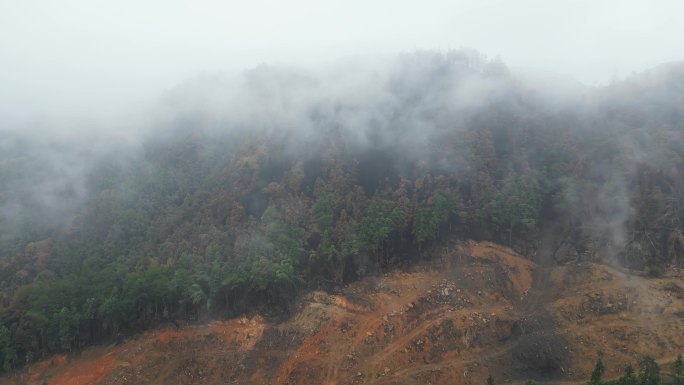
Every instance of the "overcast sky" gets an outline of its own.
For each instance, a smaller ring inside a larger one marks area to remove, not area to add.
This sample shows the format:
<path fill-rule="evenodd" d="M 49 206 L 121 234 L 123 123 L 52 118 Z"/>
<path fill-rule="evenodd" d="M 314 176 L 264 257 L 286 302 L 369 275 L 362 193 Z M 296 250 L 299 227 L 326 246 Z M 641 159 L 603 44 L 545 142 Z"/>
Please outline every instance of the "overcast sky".
<path fill-rule="evenodd" d="M 319 0 L 223 0 L 0 0 L 0 120 L 5 121 L 57 116 L 91 117 L 123 111 L 154 99 L 178 83 L 201 74 L 227 70 L 234 71 L 264 63 L 312 66 L 348 56 L 386 54 L 424 49 L 448 50 L 465 47 L 473 48 L 490 57 L 500 56 L 509 67 L 545 70 L 571 76 L 587 84 L 601 84 L 665 62 L 684 60 L 684 1 L 578 0 L 454 0 L 450 1 L 356 0 L 331 1 Z"/>

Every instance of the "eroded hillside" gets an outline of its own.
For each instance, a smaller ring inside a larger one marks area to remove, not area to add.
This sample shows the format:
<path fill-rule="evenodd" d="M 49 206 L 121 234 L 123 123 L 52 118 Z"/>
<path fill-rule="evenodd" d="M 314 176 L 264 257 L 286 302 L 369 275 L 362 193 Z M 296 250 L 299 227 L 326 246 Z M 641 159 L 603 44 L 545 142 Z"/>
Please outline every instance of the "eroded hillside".
<path fill-rule="evenodd" d="M 85 384 L 466 384 L 484 383 L 490 372 L 499 383 L 519 383 L 531 377 L 539 381 L 580 382 L 587 380 L 596 355 L 602 352 L 609 376 L 617 376 L 627 362 L 635 362 L 641 354 L 651 353 L 662 362 L 671 362 L 684 345 L 684 291 L 681 270 L 671 270 L 662 278 L 650 279 L 591 262 L 574 262 L 558 266 L 540 266 L 504 247 L 488 242 L 445 245 L 430 265 L 422 265 L 403 272 L 396 271 L 348 285 L 336 293 L 312 292 L 302 299 L 295 314 L 283 323 L 268 323 L 258 316 L 211 322 L 204 325 L 168 326 L 139 336 L 115 346 L 90 348 L 78 354 L 58 356 L 32 365 L 0 381 L 4 384 L 80 385 Z"/>

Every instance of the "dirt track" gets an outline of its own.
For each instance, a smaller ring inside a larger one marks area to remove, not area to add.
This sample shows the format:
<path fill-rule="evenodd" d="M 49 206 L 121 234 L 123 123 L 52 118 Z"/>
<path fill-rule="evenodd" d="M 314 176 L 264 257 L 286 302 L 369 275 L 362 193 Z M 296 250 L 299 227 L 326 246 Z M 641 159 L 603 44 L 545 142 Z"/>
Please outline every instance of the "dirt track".
<path fill-rule="evenodd" d="M 33 365 L 19 373 L 0 380 L 0 384 L 222 384 L 482 384 L 490 372 L 499 383 L 521 383 L 529 378 L 556 383 L 584 382 L 588 377 L 597 353 L 603 352 L 609 376 L 617 375 L 628 361 L 634 363 L 643 352 L 653 354 L 664 362 L 672 361 L 677 352 L 684 350 L 684 290 L 684 281 L 680 271 L 670 271 L 665 278 L 652 279 L 630 276 L 609 267 L 587 263 L 575 263 L 558 266 L 548 262 L 537 265 L 496 244 L 472 242 L 444 247 L 433 265 L 416 267 L 411 272 L 393 272 L 380 278 L 354 283 L 335 294 L 315 292 L 303 299 L 297 313 L 287 322 L 271 325 L 258 318 L 243 318 L 197 326 L 161 328 L 112 348 L 92 348 L 72 357 L 60 356 Z"/>

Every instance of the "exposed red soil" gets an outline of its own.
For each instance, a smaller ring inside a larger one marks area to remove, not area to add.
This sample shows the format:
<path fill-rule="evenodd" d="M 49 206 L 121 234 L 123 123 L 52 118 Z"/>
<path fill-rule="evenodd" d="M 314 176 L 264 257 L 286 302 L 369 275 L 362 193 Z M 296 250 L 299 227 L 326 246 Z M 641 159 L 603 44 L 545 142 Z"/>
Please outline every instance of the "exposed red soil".
<path fill-rule="evenodd" d="M 71 356 L 55 356 L 0 380 L 0 384 L 109 384 L 331 384 L 482 384 L 491 372 L 497 383 L 522 383 L 528 378 L 557 383 L 579 383 L 587 380 L 597 354 L 602 352 L 609 376 L 617 376 L 627 362 L 635 363 L 641 354 L 653 354 L 663 363 L 671 362 L 684 347 L 684 281 L 682 272 L 671 268 L 663 278 L 649 279 L 593 263 L 571 263 L 560 266 L 539 266 L 504 247 L 488 242 L 469 242 L 444 246 L 433 263 L 351 284 L 335 293 L 313 292 L 302 299 L 295 314 L 288 321 L 274 324 L 257 317 L 212 322 L 207 325 L 159 328 L 115 347 L 92 348 Z"/>

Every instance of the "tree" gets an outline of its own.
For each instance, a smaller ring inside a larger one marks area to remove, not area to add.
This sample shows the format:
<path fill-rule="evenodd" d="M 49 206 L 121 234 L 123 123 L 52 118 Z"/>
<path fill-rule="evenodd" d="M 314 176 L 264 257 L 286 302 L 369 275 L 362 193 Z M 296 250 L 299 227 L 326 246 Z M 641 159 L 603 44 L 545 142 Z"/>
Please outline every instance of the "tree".
<path fill-rule="evenodd" d="M 248 303 L 255 296 L 265 299 L 271 309 L 284 305 L 287 298 L 291 298 L 301 280 L 299 268 L 303 262 L 304 250 L 305 230 L 297 225 L 285 221 L 275 204 L 271 201 L 261 218 L 259 229 L 250 235 L 247 246 L 247 255 L 228 271 L 226 276 L 220 281 L 222 290 L 226 293 L 231 292 L 234 297 L 239 292 L 243 302 Z"/>
<path fill-rule="evenodd" d="M 333 226 L 333 222 L 335 207 L 335 203 L 337 198 L 335 193 L 326 191 L 317 198 L 312 207 L 314 217 L 320 230 L 323 231 Z"/>
<path fill-rule="evenodd" d="M 486 384 L 489 385 L 495 385 L 494 380 L 491 374 L 488 375 L 490 376 L 488 376 Z"/>
<path fill-rule="evenodd" d="M 674 376 L 673 385 L 684 385 L 684 359 L 681 353 L 679 353 L 674 364 Z"/>
<path fill-rule="evenodd" d="M 599 356 L 596 361 L 595 366 L 590 378 L 589 385 L 598 385 L 602 384 L 602 383 L 601 379 L 605 371 L 605 367 L 603 363 L 602 358 L 603 357 Z"/>
<path fill-rule="evenodd" d="M 413 231 L 415 239 L 419 246 L 424 242 L 436 238 L 441 225 L 448 220 L 450 215 L 455 211 L 456 206 L 452 198 L 448 195 L 438 191 L 431 198 L 432 206 L 425 208 L 419 208 L 416 212 Z"/>
<path fill-rule="evenodd" d="M 649 355 L 644 355 L 639 363 L 639 385 L 660 385 L 660 368 L 659 366 L 653 357 Z"/>
<path fill-rule="evenodd" d="M 301 262 L 304 252 L 304 242 L 306 231 L 298 225 L 286 222 L 275 204 L 271 202 L 262 216 L 261 221 L 261 230 L 266 239 L 266 243 L 260 245 L 266 253 L 271 254 L 278 259 L 286 259 L 291 264 L 295 265 Z"/>
<path fill-rule="evenodd" d="M 175 271 L 170 283 L 171 291 L 181 308 L 182 312 L 186 316 L 190 313 L 196 313 L 198 305 L 205 299 L 205 294 L 201 287 L 194 281 L 194 278 L 188 270 L 184 268 L 180 268 Z"/>
<path fill-rule="evenodd" d="M 12 368 L 14 361 L 16 358 L 16 354 L 15 350 L 11 347 L 11 337 L 10 333 L 8 329 L 5 325 L 0 325 L 0 371 L 8 371 Z"/>
<path fill-rule="evenodd" d="M 319 180 L 318 185 L 317 198 L 312 207 L 313 215 L 318 230 L 321 235 L 321 239 L 316 253 L 312 253 L 312 259 L 319 259 L 323 264 L 325 269 L 330 271 L 334 282 L 338 284 L 342 283 L 344 271 L 350 254 L 345 252 L 344 247 L 339 244 L 347 241 L 346 231 L 340 235 L 338 229 L 344 227 L 344 220 L 338 220 L 336 227 L 334 217 L 335 217 L 337 196 L 334 192 L 329 191 L 329 187 Z M 341 241 L 340 236 L 344 237 Z"/>
<path fill-rule="evenodd" d="M 370 206 L 366 215 L 361 223 L 360 236 L 364 243 L 377 255 L 383 254 L 387 242 L 391 234 L 401 228 L 406 218 L 405 214 L 395 202 L 389 200 L 379 199 L 374 199 Z"/>
<path fill-rule="evenodd" d="M 77 314 L 67 307 L 63 307 L 60 311 L 53 316 L 55 330 L 57 341 L 56 350 L 70 351 L 73 346 L 76 335 Z"/>
<path fill-rule="evenodd" d="M 638 383 L 638 379 L 634 370 L 633 365 L 629 364 L 625 367 L 624 372 L 624 374 L 618 379 L 617 384 L 620 385 L 637 385 Z"/>
<path fill-rule="evenodd" d="M 512 243 L 514 233 L 524 235 L 531 233 L 537 228 L 537 218 L 541 209 L 542 201 L 542 195 L 535 183 L 529 183 L 520 179 L 509 183 L 484 207 L 479 210 L 479 215 L 480 219 L 493 226 L 494 230 L 506 234 L 508 243 Z"/>

